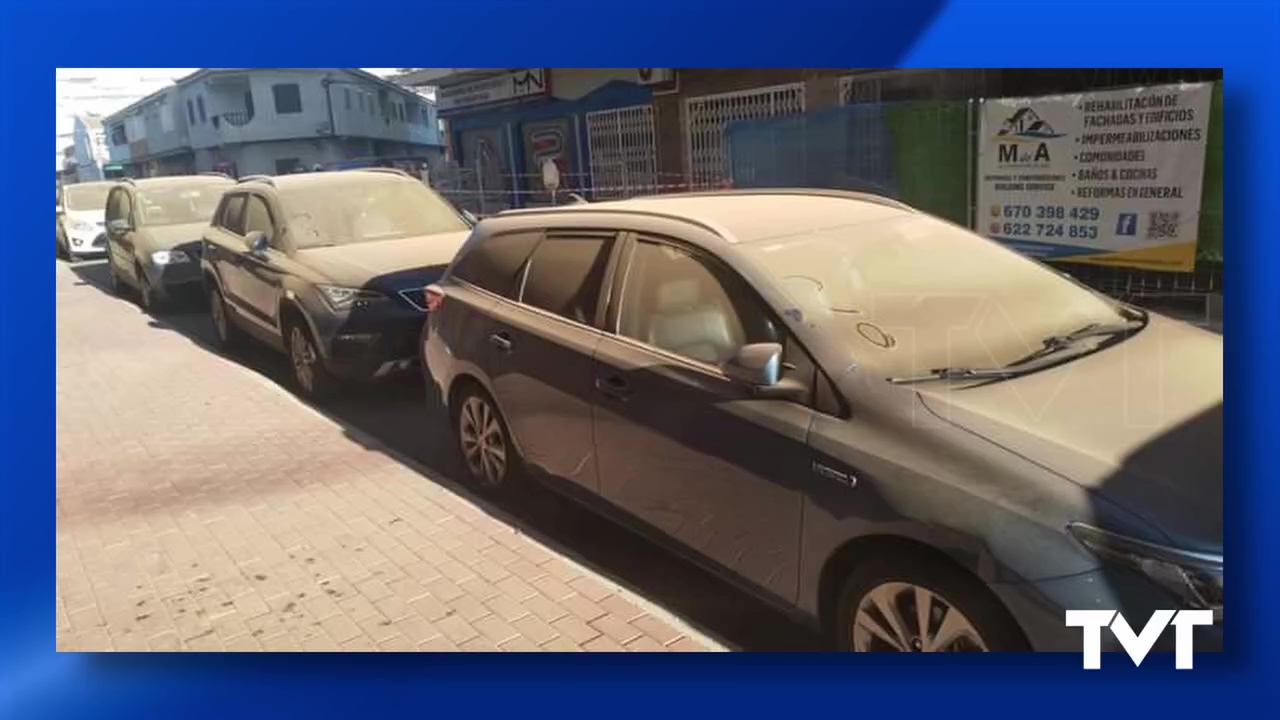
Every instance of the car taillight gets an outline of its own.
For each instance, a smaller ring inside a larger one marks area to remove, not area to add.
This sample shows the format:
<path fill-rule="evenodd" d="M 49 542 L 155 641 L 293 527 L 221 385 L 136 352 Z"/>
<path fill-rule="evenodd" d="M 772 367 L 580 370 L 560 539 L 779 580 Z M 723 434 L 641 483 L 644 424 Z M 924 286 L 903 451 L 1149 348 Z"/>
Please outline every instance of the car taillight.
<path fill-rule="evenodd" d="M 441 288 L 436 285 L 431 285 L 424 289 L 425 307 L 427 312 L 434 312 L 442 305 L 444 298 L 444 294 Z"/>

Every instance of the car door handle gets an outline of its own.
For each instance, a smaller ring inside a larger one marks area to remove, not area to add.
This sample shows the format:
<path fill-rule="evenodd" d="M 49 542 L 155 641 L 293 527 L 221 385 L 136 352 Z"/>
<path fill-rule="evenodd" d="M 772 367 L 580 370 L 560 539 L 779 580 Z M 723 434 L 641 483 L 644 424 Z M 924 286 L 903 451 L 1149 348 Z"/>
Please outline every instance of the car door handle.
<path fill-rule="evenodd" d="M 625 401 L 629 398 L 631 391 L 625 380 L 616 375 L 605 378 L 601 377 L 596 378 L 595 383 L 595 388 L 604 395 L 612 399 L 620 401 Z"/>
<path fill-rule="evenodd" d="M 513 343 L 509 335 L 504 332 L 499 332 L 489 335 L 489 343 L 498 350 L 504 353 L 511 352 L 513 348 Z"/>

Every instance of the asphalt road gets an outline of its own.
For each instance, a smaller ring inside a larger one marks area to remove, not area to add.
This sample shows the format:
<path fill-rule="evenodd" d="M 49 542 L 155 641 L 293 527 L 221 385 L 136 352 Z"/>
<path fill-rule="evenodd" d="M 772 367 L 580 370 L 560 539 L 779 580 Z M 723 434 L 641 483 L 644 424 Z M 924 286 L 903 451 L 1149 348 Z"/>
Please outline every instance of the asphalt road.
<path fill-rule="evenodd" d="M 808 627 L 701 568 L 573 502 L 546 491 L 534 491 L 498 504 L 515 518 L 524 531 L 556 545 L 579 560 L 656 603 L 733 648 L 755 651 L 808 651 L 825 649 L 820 637 Z M 438 408 L 427 405 L 424 385 L 416 375 L 410 374 L 360 386 L 321 409 L 340 424 L 360 431 L 432 470 L 423 481 L 432 481 L 432 474 L 460 483 L 462 477 L 455 452 Z M 152 322 L 158 332 L 176 331 L 213 353 L 213 329 L 208 315 L 198 303 L 176 307 Z M 231 358 L 288 388 L 289 369 L 284 356 L 255 345 L 238 352 Z M 72 268 L 83 281 L 110 294 L 108 271 L 104 261 L 79 262 Z"/>

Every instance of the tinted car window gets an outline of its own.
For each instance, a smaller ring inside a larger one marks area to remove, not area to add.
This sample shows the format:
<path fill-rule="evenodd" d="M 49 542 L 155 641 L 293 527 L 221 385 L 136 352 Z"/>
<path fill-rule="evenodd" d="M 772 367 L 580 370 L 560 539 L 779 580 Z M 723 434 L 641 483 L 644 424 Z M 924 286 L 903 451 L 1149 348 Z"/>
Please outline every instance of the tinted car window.
<path fill-rule="evenodd" d="M 770 316 L 740 278 L 683 249 L 664 243 L 641 241 L 636 244 L 627 273 L 620 307 L 618 332 L 625 336 L 704 363 L 719 365 L 745 344 L 778 341 L 780 335 Z"/>
<path fill-rule="evenodd" d="M 128 193 L 122 187 L 114 191 L 109 195 L 105 213 L 105 218 L 107 222 L 122 219 L 126 220 L 130 219 L 131 210 Z"/>
<path fill-rule="evenodd" d="M 243 216 L 242 212 L 245 204 L 245 196 L 241 194 L 228 196 L 217 224 L 231 232 L 242 235 L 244 234 Z"/>
<path fill-rule="evenodd" d="M 268 241 L 273 240 L 273 228 L 270 213 L 263 199 L 256 196 L 248 196 L 243 217 L 244 234 L 259 231 L 265 234 Z"/>
<path fill-rule="evenodd" d="M 527 265 L 520 301 L 526 304 L 546 310 L 575 321 L 589 324 L 594 320 L 597 303 L 613 236 L 548 236 L 535 250 Z"/>
<path fill-rule="evenodd" d="M 516 233 L 491 237 L 476 246 L 459 259 L 452 272 L 452 276 L 497 294 L 513 297 L 516 277 L 541 235 L 537 233 Z"/>

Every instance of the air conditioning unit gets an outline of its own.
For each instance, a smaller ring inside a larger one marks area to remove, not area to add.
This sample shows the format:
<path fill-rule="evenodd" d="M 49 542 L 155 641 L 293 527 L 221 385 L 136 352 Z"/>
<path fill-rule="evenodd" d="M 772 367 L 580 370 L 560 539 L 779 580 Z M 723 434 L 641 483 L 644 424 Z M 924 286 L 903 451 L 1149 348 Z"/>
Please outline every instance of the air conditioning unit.
<path fill-rule="evenodd" d="M 675 68 L 641 68 L 636 70 L 638 82 L 644 85 L 654 85 L 670 83 L 674 80 L 675 74 Z"/>

